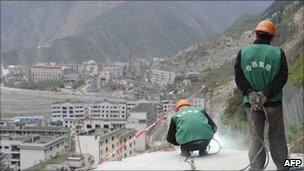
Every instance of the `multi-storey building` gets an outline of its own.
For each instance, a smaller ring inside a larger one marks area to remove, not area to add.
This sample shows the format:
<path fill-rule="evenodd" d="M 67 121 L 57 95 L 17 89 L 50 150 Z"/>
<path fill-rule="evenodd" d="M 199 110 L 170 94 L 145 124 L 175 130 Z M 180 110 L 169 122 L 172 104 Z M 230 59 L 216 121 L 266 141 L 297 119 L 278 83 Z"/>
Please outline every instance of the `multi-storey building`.
<path fill-rule="evenodd" d="M 82 66 L 81 64 L 78 68 L 78 72 L 79 70 L 80 74 L 86 76 L 84 75 L 94 76 L 98 75 L 98 71 L 99 69 L 98 65 L 95 61 L 91 60 L 88 61 L 84 62 L 83 61 Z"/>
<path fill-rule="evenodd" d="M 82 132 L 86 132 L 93 129 L 98 129 L 102 128 L 106 129 L 110 129 L 125 128 L 127 121 L 126 119 L 116 119 L 114 120 L 110 119 L 86 119 L 88 120 L 84 120 L 82 126 Z"/>
<path fill-rule="evenodd" d="M 31 67 L 31 79 L 36 82 L 48 80 L 58 80 L 62 79 L 62 70 L 61 66 L 54 65 L 38 64 L 40 65 L 35 65 Z"/>
<path fill-rule="evenodd" d="M 118 78 L 123 76 L 124 72 L 123 73 L 124 69 L 124 66 L 120 65 L 109 65 L 102 69 L 101 75 L 104 79 L 105 77 L 106 82 L 107 82 L 111 79 L 113 79 Z"/>
<path fill-rule="evenodd" d="M 115 101 L 111 101 L 103 100 L 105 101 L 95 102 L 91 102 L 87 103 L 81 102 L 72 102 L 68 101 L 64 102 L 57 102 L 53 103 L 52 108 L 52 122 L 56 122 L 59 121 L 63 122 L 63 126 L 70 129 L 73 134 L 76 130 L 76 122 L 81 119 L 85 118 L 86 116 L 90 118 L 90 119 L 101 120 L 110 120 L 114 121 L 118 120 L 126 120 L 127 118 L 127 106 L 125 102 Z M 99 125 L 101 124 L 96 124 Z M 103 124 L 106 125 L 108 124 Z"/>
<path fill-rule="evenodd" d="M 67 137 L 56 135 L 58 136 L 36 135 L 31 136 L 27 135 L 19 135 L 1 134 L 0 147 L 1 153 L 10 155 L 10 169 L 15 170 L 23 170 L 31 167 L 42 162 L 53 158 L 62 153 L 66 150 L 65 142 Z"/>
<path fill-rule="evenodd" d="M 76 145 L 75 149 L 76 153 L 80 153 L 80 147 L 82 152 L 83 153 L 87 153 L 93 155 L 95 163 L 97 163 L 108 155 L 116 149 L 116 148 L 132 138 L 135 134 L 137 132 L 133 129 L 122 128 L 124 129 L 95 129 L 80 135 L 79 136 L 79 142 L 74 144 L 76 144 Z M 120 160 L 123 158 L 135 155 L 135 147 L 136 141 L 134 141 L 126 146 L 125 146 L 112 156 L 111 155 L 109 160 Z"/>
<path fill-rule="evenodd" d="M 64 127 L 68 128 L 73 132 L 75 132 L 76 128 L 76 124 L 75 122 L 80 119 L 83 119 L 84 117 L 89 115 L 89 108 L 88 110 L 89 105 L 87 103 L 81 102 L 75 102 L 67 101 L 63 102 L 54 102 L 52 105 L 52 122 L 62 121 Z"/>
<path fill-rule="evenodd" d="M 162 95 L 164 96 L 160 96 L 160 102 L 162 106 L 163 110 L 163 112 L 167 113 L 167 112 L 171 111 L 174 107 L 175 105 L 175 101 L 172 95 Z"/>
<path fill-rule="evenodd" d="M 157 84 L 161 86 L 165 86 L 171 84 L 173 84 L 176 76 L 175 72 L 168 71 L 162 70 L 153 69 L 152 72 L 151 77 L 151 81 L 153 84 Z"/>
<path fill-rule="evenodd" d="M 204 98 L 196 97 L 192 97 L 194 98 L 190 98 L 191 104 L 191 105 L 196 107 L 200 107 L 204 108 Z"/>
<path fill-rule="evenodd" d="M 73 65 L 70 65 L 66 67 L 63 67 L 63 80 L 73 82 L 79 81 L 80 79 L 80 75 L 78 71 L 78 67 Z"/>
<path fill-rule="evenodd" d="M 122 102 L 106 101 L 103 101 L 99 102 L 95 102 L 91 103 L 89 107 L 90 111 L 89 112 L 92 117 L 92 118 L 97 119 L 113 119 L 111 120 L 120 119 L 126 119 L 127 117 L 127 108 L 126 103 Z"/>
<path fill-rule="evenodd" d="M 44 117 L 40 115 L 36 115 L 32 116 L 14 116 L 11 120 L 14 122 L 18 122 L 33 123 L 37 124 L 41 123 Z"/>
<path fill-rule="evenodd" d="M 67 139 L 65 139 L 65 144 L 66 148 L 69 148 L 70 146 L 70 130 L 68 129 L 56 126 L 1 126 L 0 129 L 0 134 L 3 135 L 7 134 L 14 135 L 29 135 L 27 136 L 38 135 L 57 136 L 63 136 Z"/>
<path fill-rule="evenodd" d="M 140 131 L 153 123 L 156 119 L 160 109 L 158 105 L 154 103 L 142 103 L 132 108 L 134 109 L 131 109 L 127 124 L 127 128 L 132 128 L 136 130 L 136 131 Z M 149 134 L 149 132 L 145 132 L 147 133 L 143 135 L 142 136 L 137 138 L 136 149 L 137 152 L 142 152 L 146 150 L 147 142 L 146 138 L 146 134 Z"/>

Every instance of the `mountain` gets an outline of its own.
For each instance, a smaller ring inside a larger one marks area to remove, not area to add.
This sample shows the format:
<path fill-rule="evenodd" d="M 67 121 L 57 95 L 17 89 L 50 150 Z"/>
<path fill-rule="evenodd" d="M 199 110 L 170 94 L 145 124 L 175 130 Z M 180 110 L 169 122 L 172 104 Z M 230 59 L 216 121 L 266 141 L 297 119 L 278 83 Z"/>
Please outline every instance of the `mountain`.
<path fill-rule="evenodd" d="M 99 1 L 81 2 L 77 1 L 51 2 L 10 2 L 6 1 L 1 3 L 1 47 L 1 54 L 3 62 L 9 64 L 30 64 L 40 61 L 46 61 L 69 62 L 77 63 L 85 60 L 91 58 L 101 62 L 106 58 L 123 60 L 127 58 L 130 52 L 134 57 L 148 57 L 155 56 L 166 57 L 171 56 L 190 45 L 197 42 L 201 42 L 209 39 L 224 30 L 244 13 L 261 11 L 271 3 L 269 2 L 217 2 L 131 2 L 113 2 Z"/>
<path fill-rule="evenodd" d="M 280 46 L 284 49 L 288 60 L 292 66 L 294 60 L 296 60 L 303 51 L 303 27 L 302 23 L 303 17 L 303 2 L 299 1 L 276 1 L 264 11 L 260 14 L 254 15 L 246 15 L 242 17 L 237 21 L 228 29 L 224 33 L 209 41 L 192 45 L 188 48 L 181 51 L 172 57 L 160 64 L 157 68 L 170 70 L 181 73 L 190 68 L 201 72 L 204 78 L 211 83 L 215 83 L 212 79 L 219 81 L 221 81 L 220 78 L 228 80 L 233 76 L 233 66 L 237 53 L 241 48 L 243 46 L 254 41 L 255 36 L 252 31 L 259 21 L 266 18 L 271 18 L 277 26 L 277 33 L 272 44 Z"/>
<path fill-rule="evenodd" d="M 234 70 L 233 68 L 238 51 L 245 45 L 254 41 L 255 36 L 252 31 L 259 21 L 266 18 L 271 18 L 276 25 L 277 33 L 274 39 L 273 44 L 281 47 L 285 52 L 288 61 L 289 75 L 288 83 L 284 88 L 285 96 L 291 96 L 292 100 L 284 97 L 283 103 L 285 111 L 288 111 L 288 117 L 286 121 L 291 121 L 299 120 L 303 103 L 303 88 L 301 88 L 303 84 L 304 42 L 303 38 L 304 36 L 303 16 L 304 8 L 303 1 L 276 1 L 263 12 L 256 15 L 246 15 L 242 17 L 223 33 L 211 40 L 203 43 L 194 44 L 188 48 L 181 51 L 156 67 L 160 69 L 175 71 L 179 76 L 187 70 L 199 71 L 201 73 L 200 84 L 204 84 L 210 92 L 206 93 L 206 104 L 207 108 L 214 112 L 223 113 L 225 104 L 228 100 L 236 86 L 234 82 Z M 195 88 L 189 87 L 190 92 L 188 94 L 195 92 Z M 288 90 L 295 89 L 292 91 Z"/>
<path fill-rule="evenodd" d="M 56 39 L 74 35 L 78 33 L 94 18 L 102 13 L 116 7 L 121 2 L 115 2 L 93 1 L 89 3 L 82 1 L 9 1 L 1 1 L 1 48 L 2 52 L 23 47 L 28 48 L 32 48 L 47 45 L 47 43 Z"/>

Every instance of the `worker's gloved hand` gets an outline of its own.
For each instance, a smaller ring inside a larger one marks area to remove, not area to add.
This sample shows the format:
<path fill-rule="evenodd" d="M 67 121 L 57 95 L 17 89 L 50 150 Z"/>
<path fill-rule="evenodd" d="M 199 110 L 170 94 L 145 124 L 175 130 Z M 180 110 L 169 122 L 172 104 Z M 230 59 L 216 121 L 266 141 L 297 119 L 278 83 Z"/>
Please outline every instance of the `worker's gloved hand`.
<path fill-rule="evenodd" d="M 258 96 L 259 95 L 255 92 L 251 92 L 250 94 L 249 92 L 249 102 L 251 106 L 253 106 L 257 104 Z"/>
<path fill-rule="evenodd" d="M 257 92 L 253 92 L 249 93 L 249 102 L 251 106 L 251 109 L 254 111 L 259 111 L 260 109 L 260 107 L 258 101 L 258 96 Z"/>
<path fill-rule="evenodd" d="M 264 105 L 267 100 L 267 97 L 262 93 L 264 92 L 257 92 L 258 98 L 257 97 L 257 101 L 260 105 Z"/>

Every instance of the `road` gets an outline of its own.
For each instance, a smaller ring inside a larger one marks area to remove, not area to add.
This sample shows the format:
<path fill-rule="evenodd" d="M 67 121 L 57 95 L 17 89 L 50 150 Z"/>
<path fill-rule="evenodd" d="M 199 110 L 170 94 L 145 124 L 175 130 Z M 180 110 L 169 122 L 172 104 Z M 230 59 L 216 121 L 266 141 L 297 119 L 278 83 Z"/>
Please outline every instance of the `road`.
<path fill-rule="evenodd" d="M 167 122 L 165 122 L 151 135 L 150 142 L 152 142 L 152 143 L 156 141 L 160 141 L 164 140 L 165 136 L 167 132 L 168 126 Z"/>

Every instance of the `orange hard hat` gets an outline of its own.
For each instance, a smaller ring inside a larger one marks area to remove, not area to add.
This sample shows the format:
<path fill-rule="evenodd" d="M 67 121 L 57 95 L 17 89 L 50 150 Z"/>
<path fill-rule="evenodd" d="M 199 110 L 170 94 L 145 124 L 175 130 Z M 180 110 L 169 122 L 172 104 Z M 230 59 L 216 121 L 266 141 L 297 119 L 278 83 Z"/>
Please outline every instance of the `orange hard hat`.
<path fill-rule="evenodd" d="M 187 99 L 182 99 L 178 101 L 175 106 L 175 111 L 178 111 L 179 108 L 183 106 L 190 106 L 190 101 Z"/>
<path fill-rule="evenodd" d="M 268 33 L 274 36 L 276 32 L 275 26 L 271 21 L 266 19 L 267 20 L 261 20 L 263 21 L 259 22 L 255 29 L 255 32 L 259 31 L 263 31 Z"/>

